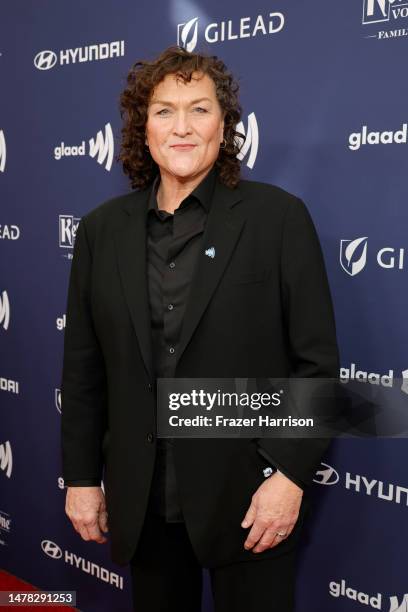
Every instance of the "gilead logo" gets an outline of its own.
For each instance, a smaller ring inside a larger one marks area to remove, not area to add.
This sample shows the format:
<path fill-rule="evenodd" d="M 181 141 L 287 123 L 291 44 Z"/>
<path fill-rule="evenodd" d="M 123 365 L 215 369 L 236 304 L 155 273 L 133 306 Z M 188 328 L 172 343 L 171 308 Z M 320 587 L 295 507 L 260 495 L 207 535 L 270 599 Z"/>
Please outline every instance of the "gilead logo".
<path fill-rule="evenodd" d="M 368 244 L 368 237 L 361 237 L 354 239 L 340 239 L 340 264 L 344 271 L 351 276 L 354 276 L 363 270 L 367 264 Z M 378 250 L 376 254 L 376 262 L 378 266 L 384 269 L 393 269 L 404 270 L 405 248 L 383 247 Z"/>
<path fill-rule="evenodd" d="M 380 593 L 373 595 L 360 591 L 346 585 L 346 581 L 343 579 L 340 583 L 333 581 L 329 583 L 329 591 L 330 595 L 336 598 L 344 597 L 366 605 L 370 605 L 373 609 L 382 610 L 382 597 Z"/>
<path fill-rule="evenodd" d="M 274 34 L 280 32 L 283 28 L 285 21 L 283 13 L 279 12 L 273 12 L 264 17 L 262 14 L 255 17 L 242 17 L 236 21 L 230 20 L 210 23 L 205 27 L 204 34 L 205 42 L 210 44 L 220 42 L 253 37 L 260 35 L 265 35 Z M 199 24 L 198 17 L 194 17 L 188 21 L 177 25 L 177 44 L 185 48 L 188 52 L 192 52 L 197 45 Z"/>
<path fill-rule="evenodd" d="M 365 267 L 367 259 L 367 237 L 361 237 L 353 240 L 345 239 L 340 239 L 340 263 L 344 271 L 351 276 L 353 276 L 357 274 Z"/>

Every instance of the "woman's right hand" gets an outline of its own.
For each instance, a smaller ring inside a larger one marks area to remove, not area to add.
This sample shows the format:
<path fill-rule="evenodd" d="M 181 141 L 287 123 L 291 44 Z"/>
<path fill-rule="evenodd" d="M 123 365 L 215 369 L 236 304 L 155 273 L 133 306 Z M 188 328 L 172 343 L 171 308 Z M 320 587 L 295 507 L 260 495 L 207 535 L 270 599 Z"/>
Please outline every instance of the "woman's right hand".
<path fill-rule="evenodd" d="M 78 486 L 68 486 L 67 490 L 65 510 L 75 529 L 85 541 L 94 541 L 101 544 L 106 542 L 107 538 L 103 535 L 102 531 L 108 533 L 108 516 L 106 510 L 105 497 L 101 487 L 97 486 L 84 487 Z"/>

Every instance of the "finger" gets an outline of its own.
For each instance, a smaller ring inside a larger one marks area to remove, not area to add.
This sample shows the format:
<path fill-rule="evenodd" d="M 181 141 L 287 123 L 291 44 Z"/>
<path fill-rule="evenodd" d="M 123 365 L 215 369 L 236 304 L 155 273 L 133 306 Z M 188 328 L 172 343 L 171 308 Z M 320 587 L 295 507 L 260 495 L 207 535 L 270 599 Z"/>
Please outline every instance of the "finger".
<path fill-rule="evenodd" d="M 256 509 L 254 503 L 252 502 L 241 524 L 241 526 L 245 528 L 250 527 L 253 523 L 255 519 L 256 515 Z"/>
<path fill-rule="evenodd" d="M 274 544 L 278 544 L 283 538 L 278 537 L 275 531 L 281 531 L 274 529 L 269 528 L 265 530 L 263 535 L 253 550 L 254 553 L 262 552 L 268 548 L 272 548 Z"/>
<path fill-rule="evenodd" d="M 267 527 L 267 525 L 259 520 L 256 520 L 251 529 L 244 543 L 244 546 L 247 550 L 252 548 L 260 539 L 263 535 L 264 532 Z"/>
<path fill-rule="evenodd" d="M 97 520 L 95 520 L 90 523 L 86 524 L 85 522 L 84 526 L 88 529 L 87 530 L 90 540 L 100 543 L 102 543 L 106 542 L 106 538 L 102 533 L 99 527 L 99 524 Z"/>
<path fill-rule="evenodd" d="M 71 522 L 74 528 L 81 537 L 86 541 L 95 541 L 99 543 L 106 543 L 107 539 L 102 533 L 99 528 L 99 525 L 94 521 L 89 521 L 75 519 L 71 519 Z"/>
<path fill-rule="evenodd" d="M 78 534 L 81 534 L 81 525 L 79 521 L 72 519 L 71 518 L 71 522 L 75 530 Z"/>
<path fill-rule="evenodd" d="M 108 515 L 106 511 L 101 511 L 99 515 L 99 525 L 102 531 L 106 532 L 105 533 L 109 531 L 108 526 Z"/>
<path fill-rule="evenodd" d="M 82 526 L 79 526 L 77 530 L 83 540 L 88 541 L 90 540 L 89 534 L 87 529 L 85 526 L 81 525 Z"/>
<path fill-rule="evenodd" d="M 256 549 L 252 552 L 261 552 L 266 549 L 275 547 L 279 545 L 283 540 L 287 539 L 293 530 L 293 526 L 285 527 L 281 526 L 271 530 L 271 537 L 266 536 L 264 540 L 263 537 L 258 543 Z M 284 536 L 280 536 L 279 533 L 284 533 Z"/>

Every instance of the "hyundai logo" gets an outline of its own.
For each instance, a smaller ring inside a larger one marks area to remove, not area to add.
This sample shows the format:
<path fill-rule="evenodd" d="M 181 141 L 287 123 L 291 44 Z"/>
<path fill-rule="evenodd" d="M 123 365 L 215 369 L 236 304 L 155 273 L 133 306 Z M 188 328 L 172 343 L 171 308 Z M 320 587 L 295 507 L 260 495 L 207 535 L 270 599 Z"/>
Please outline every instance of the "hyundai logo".
<path fill-rule="evenodd" d="M 336 470 L 327 464 L 322 462 L 321 465 L 325 467 L 316 471 L 316 475 L 313 481 L 318 484 L 327 485 L 331 485 L 336 484 L 339 480 L 339 475 Z"/>
<path fill-rule="evenodd" d="M 34 58 L 34 64 L 37 69 L 42 70 L 47 70 L 52 68 L 56 64 L 57 60 L 57 55 L 53 51 L 49 50 L 44 50 L 36 54 Z"/>
<path fill-rule="evenodd" d="M 53 542 L 48 540 L 43 540 L 41 543 L 41 547 L 44 553 L 54 559 L 58 559 L 62 557 L 62 551 L 60 547 Z"/>

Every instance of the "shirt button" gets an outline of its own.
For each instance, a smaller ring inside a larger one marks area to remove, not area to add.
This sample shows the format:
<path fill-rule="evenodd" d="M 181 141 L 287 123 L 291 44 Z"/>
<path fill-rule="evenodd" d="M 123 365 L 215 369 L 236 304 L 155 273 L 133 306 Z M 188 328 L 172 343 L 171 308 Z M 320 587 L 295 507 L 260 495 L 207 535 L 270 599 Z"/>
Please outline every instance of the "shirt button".
<path fill-rule="evenodd" d="M 170 268 L 174 268 L 175 266 L 175 262 L 171 262 L 169 265 Z"/>
<path fill-rule="evenodd" d="M 154 438 L 153 434 L 150 431 L 147 435 L 147 441 L 150 443 L 152 443 Z"/>
<path fill-rule="evenodd" d="M 153 390 L 153 387 L 151 383 L 149 383 L 148 386 L 148 390 L 151 391 Z"/>
<path fill-rule="evenodd" d="M 169 310 L 172 310 L 174 308 L 173 304 L 169 304 L 168 307 Z"/>
<path fill-rule="evenodd" d="M 172 355 L 175 351 L 174 347 L 170 347 L 169 350 L 169 351 Z"/>

